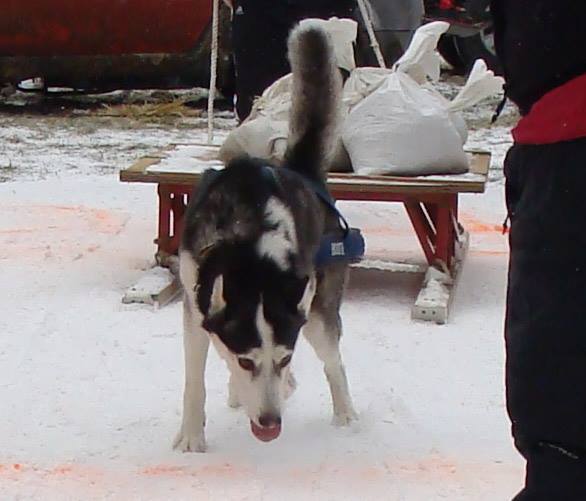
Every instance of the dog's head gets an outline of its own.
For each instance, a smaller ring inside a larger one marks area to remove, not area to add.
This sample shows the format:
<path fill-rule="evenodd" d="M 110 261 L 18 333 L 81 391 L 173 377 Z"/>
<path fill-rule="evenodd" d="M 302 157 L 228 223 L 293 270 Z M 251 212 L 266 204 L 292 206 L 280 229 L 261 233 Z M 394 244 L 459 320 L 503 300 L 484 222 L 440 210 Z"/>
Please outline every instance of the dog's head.
<path fill-rule="evenodd" d="M 209 249 L 200 264 L 197 289 L 197 304 L 203 316 L 202 326 L 208 331 L 217 350 L 226 362 L 231 373 L 231 380 L 238 397 L 250 420 L 253 433 L 260 440 L 269 441 L 278 437 L 281 430 L 281 415 L 289 378 L 290 363 L 300 330 L 305 322 L 315 289 L 314 274 L 301 273 L 293 264 L 293 248 L 283 249 L 283 235 L 275 235 L 278 225 L 270 228 L 254 242 L 219 242 Z"/>

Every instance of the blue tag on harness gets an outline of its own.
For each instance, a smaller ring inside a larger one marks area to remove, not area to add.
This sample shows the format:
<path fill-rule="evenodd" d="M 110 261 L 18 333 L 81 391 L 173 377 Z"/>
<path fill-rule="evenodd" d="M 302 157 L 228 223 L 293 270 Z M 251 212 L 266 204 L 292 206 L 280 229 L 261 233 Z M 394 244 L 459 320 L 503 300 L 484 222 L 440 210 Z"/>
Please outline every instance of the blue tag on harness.
<path fill-rule="evenodd" d="M 345 261 L 351 263 L 358 262 L 364 257 L 365 251 L 365 241 L 359 229 L 355 228 L 350 228 L 341 235 L 333 234 L 327 234 L 322 237 L 320 247 L 315 257 L 315 263 L 317 267 L 325 266 L 334 262 Z"/>

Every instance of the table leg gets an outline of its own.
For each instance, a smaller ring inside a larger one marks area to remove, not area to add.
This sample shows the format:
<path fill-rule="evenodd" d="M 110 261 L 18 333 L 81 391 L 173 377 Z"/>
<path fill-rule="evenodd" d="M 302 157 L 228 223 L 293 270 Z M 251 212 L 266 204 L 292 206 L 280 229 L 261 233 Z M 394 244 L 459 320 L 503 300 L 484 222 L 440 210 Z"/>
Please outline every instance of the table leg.
<path fill-rule="evenodd" d="M 437 243 L 435 253 L 436 259 L 445 264 L 451 272 L 454 266 L 455 248 L 458 235 L 456 226 L 458 219 L 458 200 L 457 195 L 448 195 L 437 207 L 437 221 L 436 225 L 437 237 Z"/>
<path fill-rule="evenodd" d="M 444 263 L 451 271 L 454 265 L 455 247 L 458 236 L 458 195 L 447 194 L 437 202 L 429 202 L 409 201 L 404 204 L 428 263 L 432 265 L 438 261 Z"/>
<path fill-rule="evenodd" d="M 432 264 L 435 258 L 436 234 L 420 203 L 418 202 L 406 202 L 404 204 L 427 260 L 430 265 Z"/>
<path fill-rule="evenodd" d="M 171 224 L 172 202 L 172 190 L 168 185 L 159 184 L 158 188 L 159 206 L 158 235 L 155 242 L 158 248 L 158 253 L 164 252 L 162 253 L 172 254 L 171 243 Z"/>

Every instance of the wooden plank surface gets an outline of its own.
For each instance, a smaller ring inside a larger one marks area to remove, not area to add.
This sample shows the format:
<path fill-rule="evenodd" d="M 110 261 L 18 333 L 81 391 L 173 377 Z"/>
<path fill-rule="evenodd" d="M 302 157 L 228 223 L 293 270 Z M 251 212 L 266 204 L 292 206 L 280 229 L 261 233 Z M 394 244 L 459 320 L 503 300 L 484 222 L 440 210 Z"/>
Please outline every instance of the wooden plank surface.
<path fill-rule="evenodd" d="M 328 186 L 335 193 L 399 193 L 403 194 L 416 193 L 482 193 L 485 189 L 486 179 L 490 162 L 490 153 L 484 152 L 470 152 L 470 171 L 463 175 L 441 175 L 413 177 L 414 178 L 381 175 L 367 176 L 357 174 L 337 173 L 331 173 L 328 177 Z M 169 158 L 170 154 L 178 145 L 172 145 L 163 150 L 140 159 L 130 167 L 120 172 L 120 180 L 124 182 L 132 182 L 157 183 L 184 185 L 196 185 L 202 173 L 174 171 L 157 172 L 152 167 L 158 165 L 164 158 Z M 210 154 L 206 152 L 206 158 L 201 160 L 205 163 L 211 160 Z M 206 146 L 204 145 L 184 145 L 188 146 Z M 212 152 L 214 147 L 208 147 Z"/>

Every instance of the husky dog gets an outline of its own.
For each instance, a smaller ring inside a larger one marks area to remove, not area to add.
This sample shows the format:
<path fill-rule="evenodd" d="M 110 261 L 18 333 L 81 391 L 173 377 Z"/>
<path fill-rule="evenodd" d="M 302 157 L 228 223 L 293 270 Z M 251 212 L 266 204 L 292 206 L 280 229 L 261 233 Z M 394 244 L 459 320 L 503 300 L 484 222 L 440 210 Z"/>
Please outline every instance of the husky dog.
<path fill-rule="evenodd" d="M 296 386 L 289 366 L 301 328 L 322 363 L 331 390 L 335 425 L 346 425 L 356 418 L 339 349 L 342 326 L 339 311 L 347 276 L 347 263 L 337 262 L 317 269 L 314 259 L 323 235 L 340 231 L 338 216 L 320 198 L 316 185 L 325 188 L 325 178 L 337 141 L 339 100 L 341 95 L 341 77 L 335 62 L 333 47 L 326 32 L 316 24 L 309 22 L 293 30 L 289 40 L 289 55 L 293 76 L 293 99 L 290 121 L 289 145 L 284 166 L 276 168 L 262 160 L 246 157 L 232 160 L 224 170 L 204 174 L 198 193 L 192 200 L 186 214 L 180 254 L 180 276 L 184 291 L 184 344 L 186 371 L 183 418 L 174 446 L 184 451 L 205 451 L 205 394 L 204 373 L 210 339 L 230 370 L 228 403 L 232 407 L 243 407 L 250 420 L 251 432 L 261 441 L 273 441 L 281 432 L 283 403 Z"/>

